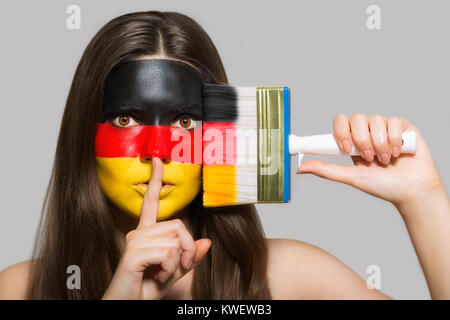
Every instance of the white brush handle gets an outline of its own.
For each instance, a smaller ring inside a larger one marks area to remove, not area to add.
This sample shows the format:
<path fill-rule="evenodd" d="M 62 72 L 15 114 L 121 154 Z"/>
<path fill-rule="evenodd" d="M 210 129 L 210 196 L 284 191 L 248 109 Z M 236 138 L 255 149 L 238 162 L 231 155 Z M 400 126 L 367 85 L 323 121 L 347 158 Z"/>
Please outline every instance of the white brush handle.
<path fill-rule="evenodd" d="M 334 134 L 329 134 L 306 136 L 301 137 L 290 134 L 289 137 L 289 151 L 290 155 L 299 154 L 299 167 L 304 154 L 327 155 L 338 155 L 355 156 L 360 154 L 353 143 L 350 153 L 348 153 L 341 151 L 333 135 Z M 402 137 L 403 143 L 401 153 L 416 153 L 416 131 L 409 131 L 403 132 Z"/>

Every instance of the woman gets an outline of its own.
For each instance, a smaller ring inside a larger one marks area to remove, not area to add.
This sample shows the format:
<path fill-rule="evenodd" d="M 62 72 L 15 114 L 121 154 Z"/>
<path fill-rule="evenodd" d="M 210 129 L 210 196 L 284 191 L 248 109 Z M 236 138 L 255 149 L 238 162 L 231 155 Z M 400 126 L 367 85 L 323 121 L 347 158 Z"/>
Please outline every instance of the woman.
<path fill-rule="evenodd" d="M 134 89 L 140 86 L 122 80 L 136 81 L 140 68 L 167 68 L 177 74 L 179 68 L 191 71 L 192 81 L 179 82 L 192 84 L 198 81 L 227 84 L 227 78 L 217 50 L 208 36 L 196 22 L 181 14 L 166 12 L 140 12 L 124 15 L 112 20 L 101 29 L 86 48 L 76 71 L 62 120 L 53 169 L 32 260 L 9 267 L 0 273 L 0 298 L 7 299 L 292 299 L 383 299 L 388 297 L 376 290 L 369 290 L 363 280 L 340 261 L 317 247 L 295 240 L 265 238 L 257 213 L 253 205 L 206 209 L 201 206 L 200 172 L 194 163 L 187 171 L 155 153 L 139 154 L 130 163 L 115 170 L 99 155 L 102 144 L 97 125 L 127 127 L 131 123 L 139 128 L 139 117 L 127 112 L 110 114 L 102 107 L 107 100 L 119 99 L 121 89 L 127 87 L 135 97 Z M 448 196 L 424 140 L 417 129 L 404 118 L 369 117 L 358 114 L 349 118 L 341 114 L 334 120 L 334 134 L 341 149 L 349 151 L 353 144 L 362 152 L 362 158 L 354 157 L 355 167 L 345 167 L 313 161 L 304 162 L 297 173 L 309 173 L 351 185 L 363 191 L 393 203 L 405 221 L 427 280 L 432 298 L 450 298 L 450 221 Z M 118 173 L 128 176 L 131 169 L 151 171 L 151 177 L 138 205 L 120 191 Z M 158 116 L 151 110 L 143 116 L 155 126 L 183 126 L 196 120 L 193 114 L 186 114 L 172 121 L 168 117 Z M 177 172 L 180 185 L 174 185 L 185 192 L 174 200 L 160 199 L 166 174 Z M 401 132 L 415 129 L 418 134 L 416 155 L 401 155 Z M 78 265 L 82 273 L 80 289 L 68 289 L 66 268 L 71 265 Z M 118 86 L 114 86 L 114 74 L 119 74 Z M 158 112 L 169 112 L 162 106 Z M 119 66 L 132 66 L 125 71 Z"/>

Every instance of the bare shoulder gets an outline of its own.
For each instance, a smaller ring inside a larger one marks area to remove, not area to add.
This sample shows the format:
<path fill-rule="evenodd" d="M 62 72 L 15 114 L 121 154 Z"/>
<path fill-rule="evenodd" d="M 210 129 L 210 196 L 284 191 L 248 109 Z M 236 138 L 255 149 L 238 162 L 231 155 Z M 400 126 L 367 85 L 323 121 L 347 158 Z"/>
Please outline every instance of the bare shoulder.
<path fill-rule="evenodd" d="M 368 289 L 365 281 L 341 261 L 329 253 L 322 249 L 313 245 L 301 241 L 290 239 L 273 238 L 267 239 L 268 253 L 268 273 L 269 285 L 274 299 L 385 299 L 389 297 L 374 289 Z"/>
<path fill-rule="evenodd" d="M 13 265 L 1 271 L 0 272 L 0 300 L 19 300 L 26 299 L 31 265 L 31 260 L 27 260 Z"/>

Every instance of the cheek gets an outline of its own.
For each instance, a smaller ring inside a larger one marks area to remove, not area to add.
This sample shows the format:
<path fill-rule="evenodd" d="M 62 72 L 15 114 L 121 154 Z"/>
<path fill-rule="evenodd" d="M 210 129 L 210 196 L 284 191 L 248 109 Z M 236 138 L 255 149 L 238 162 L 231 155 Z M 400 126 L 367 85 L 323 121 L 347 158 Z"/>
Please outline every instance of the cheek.
<path fill-rule="evenodd" d="M 117 171 L 116 170 L 116 166 L 112 160 L 112 158 L 108 158 L 96 157 L 97 168 L 97 172 L 99 180 L 99 181 L 105 193 L 108 193 L 106 189 L 108 189 L 108 186 L 111 186 L 117 184 L 119 180 L 120 182 L 120 177 L 116 176 Z"/>
<path fill-rule="evenodd" d="M 188 164 L 172 162 L 165 168 L 164 177 L 169 181 L 173 181 L 179 189 L 187 190 L 186 189 L 195 187 L 196 188 L 201 186 L 201 174 L 202 166 L 198 164 Z"/>
<path fill-rule="evenodd" d="M 149 164 L 142 163 L 139 158 L 108 158 L 96 157 L 98 178 L 104 193 L 117 207 L 136 216 L 139 216 L 142 203 L 142 198 L 134 185 L 143 179 L 149 178 L 151 171 L 151 165 Z"/>
<path fill-rule="evenodd" d="M 100 184 L 106 196 L 114 203 L 118 205 L 117 201 L 123 193 L 123 187 L 124 183 L 120 168 L 122 163 L 113 158 L 106 158 L 96 157 L 97 167 L 97 172 Z"/>
<path fill-rule="evenodd" d="M 149 175 L 150 164 L 146 164 L 141 162 L 139 158 L 110 158 L 96 157 L 97 169 L 98 177 L 102 184 L 107 182 L 113 184 L 128 184 L 135 183 L 139 181 L 144 177 Z"/>

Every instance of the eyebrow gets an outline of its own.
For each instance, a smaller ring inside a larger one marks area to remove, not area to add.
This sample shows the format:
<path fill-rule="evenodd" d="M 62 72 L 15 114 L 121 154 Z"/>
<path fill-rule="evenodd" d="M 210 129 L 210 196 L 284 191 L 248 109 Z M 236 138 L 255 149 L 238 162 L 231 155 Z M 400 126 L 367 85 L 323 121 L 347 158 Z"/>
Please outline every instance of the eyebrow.
<path fill-rule="evenodd" d="M 142 110 L 142 106 L 134 105 L 136 104 L 131 104 L 127 102 L 128 103 L 107 104 L 106 104 L 104 109 L 113 109 L 119 111 L 140 111 Z M 198 104 L 180 104 L 182 105 L 173 106 L 173 109 L 181 111 L 185 110 L 189 110 L 193 108 L 200 108 L 202 107 Z"/>
<path fill-rule="evenodd" d="M 126 112 L 133 112 L 138 114 L 142 114 L 146 113 L 141 109 L 143 108 L 133 105 L 131 105 L 127 103 L 128 104 L 111 104 L 105 105 L 104 110 L 103 108 L 104 113 Z"/>
<path fill-rule="evenodd" d="M 201 106 L 197 104 L 184 104 L 176 106 L 175 106 L 172 108 L 178 111 L 182 111 L 189 110 L 193 108 L 201 108 Z"/>
<path fill-rule="evenodd" d="M 117 104 L 105 105 L 103 112 L 104 119 L 108 119 L 108 118 L 116 116 L 121 113 L 129 113 L 130 115 L 134 115 L 138 117 L 142 120 L 146 119 L 147 115 L 145 111 L 141 107 L 127 103 L 122 104 Z M 191 113 L 200 118 L 202 118 L 202 107 L 198 104 L 182 104 L 172 107 L 170 110 L 177 113 L 187 112 Z"/>

